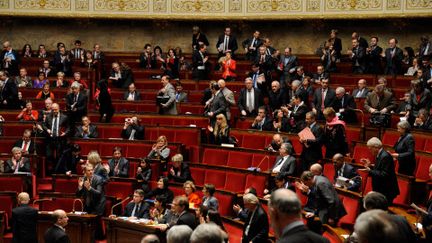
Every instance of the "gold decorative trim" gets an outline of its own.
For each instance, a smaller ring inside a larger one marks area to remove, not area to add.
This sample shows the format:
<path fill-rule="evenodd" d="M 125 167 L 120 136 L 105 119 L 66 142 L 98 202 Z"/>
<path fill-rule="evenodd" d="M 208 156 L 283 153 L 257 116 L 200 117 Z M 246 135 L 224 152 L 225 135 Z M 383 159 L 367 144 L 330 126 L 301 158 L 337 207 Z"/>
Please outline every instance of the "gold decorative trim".
<path fill-rule="evenodd" d="M 0 9 L 8 9 L 9 7 L 9 0 L 0 0 Z"/>

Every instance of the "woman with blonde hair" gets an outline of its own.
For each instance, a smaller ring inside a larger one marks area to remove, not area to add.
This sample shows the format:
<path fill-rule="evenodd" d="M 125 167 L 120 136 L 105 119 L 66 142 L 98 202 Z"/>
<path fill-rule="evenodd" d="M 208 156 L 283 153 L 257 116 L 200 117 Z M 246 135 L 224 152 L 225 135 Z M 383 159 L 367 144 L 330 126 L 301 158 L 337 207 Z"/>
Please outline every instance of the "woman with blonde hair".
<path fill-rule="evenodd" d="M 210 133 L 209 139 L 211 144 L 220 145 L 223 143 L 229 143 L 229 139 L 230 129 L 225 116 L 222 114 L 218 114 L 216 117 L 216 121 L 214 125 L 214 127 L 208 126 L 208 129 Z"/>
<path fill-rule="evenodd" d="M 185 195 L 188 199 L 190 207 L 191 208 L 196 208 L 201 204 L 201 200 L 199 196 L 195 193 L 196 189 L 196 188 L 193 182 L 191 181 L 186 181 L 183 185 Z"/>
<path fill-rule="evenodd" d="M 109 179 L 108 175 L 110 170 L 109 168 L 109 164 L 107 163 L 103 163 L 101 158 L 98 152 L 96 151 L 90 151 L 88 155 L 87 156 L 87 163 L 92 164 L 94 169 L 94 174 L 95 174 L 103 178 L 104 181 L 107 181 Z"/>
<path fill-rule="evenodd" d="M 168 144 L 166 136 L 162 135 L 163 136 L 158 137 L 155 144 L 152 147 L 152 149 L 147 156 L 148 159 L 158 159 L 166 161 L 168 158 L 170 154 L 170 149 L 168 148 Z"/>

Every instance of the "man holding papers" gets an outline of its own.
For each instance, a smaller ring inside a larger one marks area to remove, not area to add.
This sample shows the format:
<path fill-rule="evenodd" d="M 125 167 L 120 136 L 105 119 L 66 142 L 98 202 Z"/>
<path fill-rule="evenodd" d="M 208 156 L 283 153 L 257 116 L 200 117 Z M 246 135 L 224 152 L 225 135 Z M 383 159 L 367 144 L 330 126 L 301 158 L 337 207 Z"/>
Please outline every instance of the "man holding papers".
<path fill-rule="evenodd" d="M 307 112 L 305 121 L 307 126 L 299 134 L 300 141 L 303 145 L 301 156 L 302 164 L 302 171 L 308 170 L 311 165 L 315 163 L 322 158 L 322 142 L 324 131 L 320 125 L 316 123 L 316 116 L 314 112 Z"/>
<path fill-rule="evenodd" d="M 338 153 L 334 155 L 332 159 L 335 167 L 335 176 L 334 180 L 336 185 L 334 186 L 338 187 L 342 187 L 347 189 L 348 190 L 358 192 L 361 184 L 361 178 L 358 174 L 355 168 L 351 165 L 344 162 L 344 157 L 342 154 Z"/>

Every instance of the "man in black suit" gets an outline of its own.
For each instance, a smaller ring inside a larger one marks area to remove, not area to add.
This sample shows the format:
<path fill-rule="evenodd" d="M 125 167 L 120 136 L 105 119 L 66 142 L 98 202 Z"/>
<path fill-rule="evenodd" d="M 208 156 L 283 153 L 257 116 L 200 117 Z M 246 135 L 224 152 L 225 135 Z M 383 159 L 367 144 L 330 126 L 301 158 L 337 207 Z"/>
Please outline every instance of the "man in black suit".
<path fill-rule="evenodd" d="M 424 109 L 420 109 L 416 118 L 415 119 L 413 127 L 417 129 L 420 129 L 426 131 L 432 131 L 432 119 L 430 116 L 429 111 L 423 108 Z"/>
<path fill-rule="evenodd" d="M 321 83 L 321 88 L 316 89 L 313 96 L 313 100 L 311 104 L 312 108 L 312 111 L 316 113 L 317 115 L 317 119 L 319 120 L 323 120 L 324 118 L 322 111 L 326 108 L 328 107 L 332 107 L 336 98 L 336 94 L 334 90 L 330 88 L 329 87 L 329 80 L 322 80 Z"/>
<path fill-rule="evenodd" d="M 254 63 L 259 65 L 260 70 L 264 73 L 265 81 L 266 82 L 261 83 L 261 87 L 259 87 L 262 91 L 267 90 L 269 85 L 272 80 L 271 79 L 271 74 L 274 69 L 272 55 L 268 54 L 267 47 L 263 45 L 259 47 L 258 53 L 255 59 Z"/>
<path fill-rule="evenodd" d="M 199 27 L 197 26 L 193 26 L 192 31 L 193 31 L 192 40 L 192 48 L 194 51 L 199 49 L 199 46 L 203 44 L 207 46 L 209 45 L 209 42 L 205 34 L 201 32 Z"/>
<path fill-rule="evenodd" d="M 248 243 L 252 242 L 254 243 L 267 242 L 268 238 L 269 228 L 269 224 L 267 215 L 259 203 L 259 199 L 254 194 L 249 193 L 244 195 L 243 196 L 243 202 L 244 206 L 248 211 L 248 216 L 243 227 L 242 243 Z"/>
<path fill-rule="evenodd" d="M 390 205 L 391 205 L 394 199 L 399 193 L 399 189 L 396 175 L 394 167 L 394 161 L 391 155 L 383 149 L 382 142 L 378 138 L 374 137 L 368 140 L 367 145 L 372 155 L 376 156 L 375 165 L 372 169 L 371 166 L 371 161 L 366 158 L 362 158 L 361 161 L 364 165 L 365 169 L 361 169 L 367 171 L 372 180 L 372 190 L 378 192 L 382 193 L 387 199 Z"/>
<path fill-rule="evenodd" d="M 190 170 L 188 164 L 183 162 L 183 156 L 180 154 L 175 154 L 171 159 L 172 163 L 172 167 L 170 169 L 168 174 L 168 178 L 173 180 L 174 182 L 183 183 L 187 181 L 193 181 Z"/>
<path fill-rule="evenodd" d="M 279 149 L 279 155 L 276 159 L 274 164 L 270 171 L 272 173 L 276 173 L 280 174 L 284 177 L 290 176 L 294 176 L 296 171 L 296 159 L 292 155 L 293 148 L 291 144 L 289 143 L 283 143 Z"/>
<path fill-rule="evenodd" d="M 44 236 L 45 243 L 70 243 L 70 240 L 68 236 L 65 231 L 65 226 L 67 226 L 69 218 L 67 216 L 66 212 L 60 209 L 53 211 L 52 217 L 54 222 L 54 225 L 47 229 Z"/>
<path fill-rule="evenodd" d="M 317 72 L 313 74 L 312 78 L 314 83 L 320 84 L 321 80 L 326 79 L 327 81 L 330 77 L 330 74 L 327 72 L 325 70 L 323 65 L 319 65 L 318 67 L 317 65 Z"/>
<path fill-rule="evenodd" d="M 65 73 L 66 76 L 72 76 L 72 62 L 70 54 L 65 48 L 64 46 L 59 46 L 58 49 L 55 54 L 53 60 L 53 64 L 57 72 L 61 72 Z"/>
<path fill-rule="evenodd" d="M 292 81 L 290 90 L 286 91 L 286 103 L 292 105 L 295 96 L 298 96 L 302 102 L 308 102 L 309 96 L 306 90 L 302 89 L 301 86 L 301 81 L 297 80 L 293 80 L 295 81 Z"/>
<path fill-rule="evenodd" d="M 302 243 L 308 243 L 312 242 L 317 243 L 329 243 L 329 240 L 311 231 L 303 224 L 302 217 L 302 207 L 301 202 L 295 192 L 287 189 L 278 189 L 271 194 L 269 205 L 269 212 L 271 224 L 275 234 L 279 241 L 279 242 Z"/>
<path fill-rule="evenodd" d="M 139 120 L 138 117 L 134 116 L 130 118 L 126 118 L 125 121 L 124 126 L 121 133 L 121 137 L 124 139 L 131 140 L 144 140 L 145 129 L 143 125 L 141 125 Z"/>
<path fill-rule="evenodd" d="M 335 170 L 335 175 L 334 179 L 335 183 L 338 177 L 342 177 L 347 178 L 347 180 L 348 186 L 346 187 L 345 188 L 351 191 L 358 192 L 360 188 L 361 182 L 361 178 L 358 174 L 356 170 L 352 165 L 345 163 L 343 154 L 338 153 L 333 156 L 332 160 L 334 164 Z M 345 187 L 342 185 L 339 185 L 336 183 L 336 187 Z"/>
<path fill-rule="evenodd" d="M 31 139 L 32 131 L 29 129 L 25 129 L 23 133 L 23 134 L 22 138 L 18 139 L 15 143 L 13 147 L 18 147 L 22 149 L 22 153 L 25 155 L 34 153 L 35 145 L 33 141 Z"/>
<path fill-rule="evenodd" d="M 127 66 L 126 68 L 124 63 L 120 64 L 116 62 L 112 62 L 112 67 L 109 78 L 108 79 L 112 81 L 112 83 L 115 87 L 120 88 L 127 89 L 130 84 L 135 82 L 134 81 L 134 80 L 132 72 Z"/>
<path fill-rule="evenodd" d="M 18 69 L 20 62 L 20 58 L 17 51 L 12 49 L 12 47 L 9 41 L 5 41 L 3 44 L 3 50 L 0 55 L 1 62 L 0 67 L 4 70 L 8 72 L 11 76 L 14 76 L 19 74 L 19 69 Z"/>
<path fill-rule="evenodd" d="M 81 84 L 77 82 L 73 82 L 71 86 L 72 92 L 66 96 L 66 107 L 71 124 L 72 125 L 74 125 L 76 121 L 77 122 L 81 121 L 82 117 L 87 115 L 87 96 L 83 93 L 80 92 L 81 88 Z"/>
<path fill-rule="evenodd" d="M 210 71 L 210 67 L 209 58 L 206 50 L 207 48 L 206 44 L 201 44 L 197 50 L 194 50 L 192 58 L 193 79 L 196 80 L 208 80 L 208 75 Z"/>
<path fill-rule="evenodd" d="M 289 86 L 293 77 L 296 73 L 296 69 L 298 64 L 296 55 L 292 55 L 292 51 L 291 47 L 287 47 L 286 49 L 285 47 L 284 53 L 280 58 L 278 66 L 278 70 L 281 71 L 281 75 L 280 80 L 282 88 L 285 88 Z"/>
<path fill-rule="evenodd" d="M 92 138 L 97 138 L 99 134 L 98 133 L 97 126 L 91 123 L 91 121 L 88 116 L 83 116 L 81 120 L 81 125 L 77 125 L 75 133 L 74 137 L 81 138 L 87 139 Z"/>
<path fill-rule="evenodd" d="M 217 42 L 216 47 L 219 53 L 218 58 L 225 56 L 225 55 L 227 51 L 231 51 L 233 57 L 235 57 L 235 52 L 238 48 L 237 40 L 236 40 L 235 36 L 232 36 L 231 29 L 230 27 L 226 27 L 223 35 L 220 35 Z"/>
<path fill-rule="evenodd" d="M 297 188 L 308 195 L 308 200 L 307 204 L 304 209 L 306 212 L 305 218 L 308 220 L 308 224 L 312 223 L 314 216 L 318 216 L 322 224 L 329 224 L 333 226 L 337 225 L 338 220 L 347 214 L 347 213 L 334 187 L 329 180 L 329 179 L 324 176 L 320 175 L 315 175 L 310 171 L 304 171 L 301 176 L 302 183 L 296 183 Z"/>
<path fill-rule="evenodd" d="M 85 51 L 82 47 L 81 49 L 81 44 L 82 44 L 80 40 L 76 40 L 74 43 L 75 48 L 71 49 L 71 56 L 77 61 L 85 60 L 84 59 Z"/>
<path fill-rule="evenodd" d="M 191 229 L 195 229 L 196 225 L 196 222 L 195 215 L 190 212 L 189 211 L 189 202 L 187 197 L 185 196 L 176 196 L 173 201 L 171 205 L 171 208 L 172 212 L 177 216 L 172 221 L 165 224 L 160 225 L 159 228 L 161 231 L 165 231 L 171 227 L 175 225 L 186 225 L 190 227 Z"/>
<path fill-rule="evenodd" d="M 136 87 L 134 83 L 131 83 L 128 88 L 128 91 L 125 92 L 123 98 L 123 100 L 132 101 L 136 101 L 141 100 L 140 94 L 136 89 Z"/>
<path fill-rule="evenodd" d="M 206 111 L 205 115 L 209 117 L 211 125 L 212 127 L 216 121 L 216 116 L 219 114 L 224 114 L 226 118 L 227 107 L 227 103 L 224 95 L 220 90 L 218 83 L 214 83 L 211 85 L 211 89 L 213 96 L 213 97 L 208 100 L 205 105 Z"/>
<path fill-rule="evenodd" d="M 432 45 L 431 41 L 430 41 L 428 36 L 425 35 L 420 38 L 421 42 L 419 49 L 418 57 L 420 60 L 424 60 L 426 58 L 431 56 L 432 54 Z"/>
<path fill-rule="evenodd" d="M 317 162 L 322 158 L 322 150 L 324 130 L 316 121 L 316 116 L 314 112 L 307 112 L 306 115 L 305 122 L 307 126 L 311 131 L 315 138 L 316 139 L 307 139 L 300 137 L 300 143 L 302 143 L 303 147 L 301 155 L 302 165 L 302 171 L 308 170 L 311 165 Z"/>
<path fill-rule="evenodd" d="M 402 70 L 403 50 L 396 46 L 398 42 L 396 38 L 391 38 L 389 41 L 389 48 L 386 49 L 384 55 L 386 63 L 385 66 L 385 74 L 388 75 L 398 75 Z"/>
<path fill-rule="evenodd" d="M 29 206 L 30 199 L 29 194 L 25 192 L 21 192 L 17 198 L 19 206 L 12 210 L 12 231 L 13 235 L 12 242 L 14 243 L 18 243 L 37 242 L 37 230 L 38 210 Z"/>
<path fill-rule="evenodd" d="M 238 107 L 240 111 L 242 116 L 253 117 L 257 116 L 258 112 L 258 107 L 262 106 L 263 104 L 263 99 L 260 90 L 253 87 L 253 82 L 252 78 L 248 77 L 245 80 L 245 88 L 241 88 L 240 95 L 238 101 Z"/>
<path fill-rule="evenodd" d="M 73 174 L 77 174 L 77 165 L 80 164 L 84 164 L 84 161 L 81 156 L 81 148 L 79 144 L 69 144 L 63 151 L 56 166 L 55 165 L 54 173 L 59 174 L 65 174 L 69 175 Z"/>
<path fill-rule="evenodd" d="M 365 79 L 360 79 L 358 82 L 358 88 L 354 89 L 352 95 L 355 98 L 366 98 L 369 93 L 369 89 L 367 88 L 367 84 Z"/>
<path fill-rule="evenodd" d="M 267 116 L 265 107 L 263 106 L 262 106 L 258 108 L 258 114 L 255 119 L 251 126 L 251 129 L 255 129 L 261 131 L 272 131 L 273 129 L 273 122 L 271 118 Z"/>
<path fill-rule="evenodd" d="M 273 81 L 271 84 L 271 90 L 269 93 L 269 104 L 273 112 L 274 111 L 277 109 L 280 109 L 280 107 L 286 104 L 286 94 L 285 89 L 282 89 L 279 82 L 277 81 Z"/>
<path fill-rule="evenodd" d="M 344 121 L 347 123 L 353 123 L 357 122 L 356 111 L 352 110 L 357 108 L 353 97 L 344 91 L 346 90 L 342 87 L 337 87 L 335 93 L 336 91 L 336 98 L 333 104 L 333 108 L 339 116 L 339 119 Z"/>
<path fill-rule="evenodd" d="M 265 73 L 260 69 L 260 65 L 257 63 L 253 63 L 251 66 L 251 71 L 249 71 L 248 76 L 249 77 L 251 78 L 253 83 L 253 87 L 260 90 L 262 95 L 266 94 L 267 90 L 265 77 Z M 260 77 L 264 77 L 264 82 L 260 83 Z"/>
<path fill-rule="evenodd" d="M 148 203 L 144 201 L 144 191 L 141 189 L 137 189 L 136 191 L 135 189 L 133 196 L 133 200 L 127 204 L 123 213 L 123 216 L 128 217 L 139 218 L 143 218 L 147 219 L 150 217 L 149 212 L 150 207 Z"/>
<path fill-rule="evenodd" d="M 254 60 L 257 55 L 258 48 L 263 44 L 261 39 L 260 38 L 260 32 L 257 30 L 255 30 L 252 37 L 247 39 L 242 42 L 242 45 L 245 51 L 247 60 L 254 61 Z"/>
<path fill-rule="evenodd" d="M 18 95 L 18 88 L 14 80 L 10 79 L 7 71 L 0 71 L 0 79 L 3 83 L 3 85 L 0 90 L 0 108 L 2 108 L 13 109 L 17 107 Z"/>
<path fill-rule="evenodd" d="M 126 158 L 122 157 L 122 148 L 117 146 L 113 148 L 113 157 L 108 161 L 110 169 L 109 174 L 109 176 L 120 177 L 128 178 L 129 176 L 129 169 L 130 165 L 128 160 Z"/>
<path fill-rule="evenodd" d="M 84 211 L 90 214 L 94 214 L 100 216 L 104 215 L 105 207 L 105 201 L 106 203 L 104 188 L 104 183 L 103 179 L 99 176 L 94 174 L 94 168 L 92 164 L 86 163 L 84 170 L 84 177 L 78 178 L 78 188 L 76 192 L 76 196 L 84 199 Z"/>
<path fill-rule="evenodd" d="M 352 39 L 352 50 L 349 50 L 348 53 L 352 62 L 352 72 L 355 74 L 361 74 L 365 72 L 366 68 L 365 64 L 366 56 L 366 49 L 359 45 L 359 43 L 357 39 Z"/>
<path fill-rule="evenodd" d="M 353 32 L 352 35 L 352 40 L 356 40 L 358 42 L 359 46 L 363 48 L 364 49 L 366 49 L 368 47 L 368 43 L 367 40 L 362 37 L 361 38 L 357 32 Z"/>
<path fill-rule="evenodd" d="M 366 48 L 367 69 L 367 73 L 376 74 L 382 74 L 382 67 L 381 62 L 383 49 L 379 46 L 378 45 L 378 37 L 374 36 L 375 37 L 371 37 L 370 44 L 370 46 Z"/>

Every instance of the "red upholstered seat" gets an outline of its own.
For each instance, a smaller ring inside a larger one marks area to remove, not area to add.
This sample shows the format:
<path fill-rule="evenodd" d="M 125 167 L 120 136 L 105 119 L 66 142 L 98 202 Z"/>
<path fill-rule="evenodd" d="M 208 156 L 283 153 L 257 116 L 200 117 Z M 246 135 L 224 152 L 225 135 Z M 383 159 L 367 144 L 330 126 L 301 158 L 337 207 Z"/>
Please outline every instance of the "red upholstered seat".
<path fill-rule="evenodd" d="M 104 127 L 103 129 L 99 129 L 99 137 L 102 138 L 121 138 L 121 134 L 122 128 L 121 126 L 116 127 L 112 126 L 114 127 Z M 100 134 L 101 130 L 103 133 L 104 134 Z"/>
<path fill-rule="evenodd" d="M 14 202 L 12 196 L 6 195 L 0 195 L 0 211 L 4 211 L 5 213 L 4 217 L 5 216 L 4 220 L 5 224 L 5 229 L 8 229 L 9 227 L 9 222 L 12 216 L 12 209 L 15 207 Z"/>
<path fill-rule="evenodd" d="M 369 150 L 366 145 L 361 144 L 357 144 L 354 148 L 353 157 L 355 159 L 356 163 L 362 163 L 359 161 L 363 158 L 369 158 L 372 163 L 375 161 L 375 157 L 373 156 Z"/>
<path fill-rule="evenodd" d="M 273 165 L 276 157 L 274 156 L 270 156 L 263 154 L 253 154 L 252 163 L 252 167 L 258 167 L 262 170 L 260 171 L 268 171 Z"/>
<path fill-rule="evenodd" d="M 14 177 L 10 176 L 12 177 L 0 177 L 0 191 L 13 191 L 19 193 L 23 191 L 24 190 L 23 183 L 24 183 L 22 178 L 20 177 Z"/>
<path fill-rule="evenodd" d="M 427 140 L 429 140 L 429 137 L 420 135 L 414 134 L 415 144 L 415 149 L 421 151 L 427 150 L 426 149 L 427 147 L 425 145 Z M 432 145 L 432 144 L 428 144 L 431 145 Z M 431 149 L 432 149 L 432 148 L 428 148 Z"/>
<path fill-rule="evenodd" d="M 400 136 L 400 134 L 396 131 L 386 131 L 383 136 L 382 141 L 382 142 L 384 145 L 393 146 L 398 140 Z"/>
<path fill-rule="evenodd" d="M 425 140 L 424 149 L 421 149 L 427 152 L 432 152 L 432 138 L 427 139 Z"/>
<path fill-rule="evenodd" d="M 243 192 L 245 188 L 246 176 L 246 174 L 242 173 L 230 172 L 226 172 L 226 178 L 224 190 L 229 191 L 235 193 Z"/>
<path fill-rule="evenodd" d="M 228 234 L 229 238 L 229 242 L 241 242 L 241 238 L 243 233 L 243 229 L 240 224 L 234 224 L 230 222 L 226 221 L 225 223 L 224 221 L 224 226 Z"/>
<path fill-rule="evenodd" d="M 368 172 L 359 170 L 357 170 L 358 174 L 360 175 L 362 180 L 361 189 L 362 195 L 366 195 L 368 192 L 372 191 L 372 180 L 370 176 L 369 178 Z"/>
<path fill-rule="evenodd" d="M 151 149 L 152 145 L 150 144 L 127 144 L 127 149 L 124 153 L 125 156 L 129 157 L 142 158 L 147 156 Z"/>
<path fill-rule="evenodd" d="M 54 192 L 71 193 L 75 193 L 77 189 L 78 184 L 77 183 L 77 179 L 75 178 L 55 178 L 57 179 L 53 180 L 53 186 Z"/>
<path fill-rule="evenodd" d="M 251 166 L 251 163 L 253 154 L 251 153 L 234 151 L 230 151 L 228 155 L 227 164 L 227 166 L 237 168 L 247 168 Z"/>
<path fill-rule="evenodd" d="M 256 149 L 264 149 L 266 145 L 265 143 L 266 141 L 266 136 L 259 134 L 244 134 L 243 136 L 243 140 L 241 144 L 241 147 L 245 148 Z"/>
<path fill-rule="evenodd" d="M 337 235 L 332 234 L 327 231 L 324 231 L 323 235 L 322 236 L 330 241 L 330 243 L 339 243 L 341 242 Z"/>
<path fill-rule="evenodd" d="M 79 144 L 81 148 L 81 154 L 86 155 L 91 151 L 99 151 L 99 144 L 94 142 L 89 141 L 77 140 L 76 139 L 75 143 Z M 112 147 L 111 149 L 111 156 L 112 154 Z M 103 147 L 105 147 L 104 145 Z"/>
<path fill-rule="evenodd" d="M 176 139 L 172 140 L 186 145 L 187 146 L 195 145 L 199 145 L 199 136 L 200 138 L 199 130 L 177 130 L 175 133 L 175 138 Z"/>
<path fill-rule="evenodd" d="M 199 163 L 200 161 L 200 146 L 190 146 L 189 149 L 189 160 L 193 163 Z"/>
<path fill-rule="evenodd" d="M 416 179 L 425 180 L 429 180 L 429 178 L 428 171 L 429 173 L 429 168 L 432 162 L 432 157 L 420 155 L 419 158 L 419 159 L 415 173 L 415 177 Z"/>
<path fill-rule="evenodd" d="M 347 226 L 351 228 L 352 228 L 358 215 L 359 215 L 360 209 L 360 202 L 359 198 L 346 195 L 347 196 L 343 196 L 339 195 L 340 199 L 341 199 L 347 213 L 348 214 L 344 216 L 339 220 L 338 225 L 342 227 Z"/>
<path fill-rule="evenodd" d="M 218 200 L 219 204 L 219 212 L 221 216 L 231 216 L 233 213 L 232 207 L 234 198 L 234 195 L 230 194 L 223 193 L 219 192 L 216 191 L 214 195 Z"/>
<path fill-rule="evenodd" d="M 107 196 L 111 196 L 118 199 L 122 199 L 127 197 L 133 194 L 134 187 L 134 183 L 132 182 L 111 181 L 105 185 L 105 193 Z"/>
<path fill-rule="evenodd" d="M 246 178 L 246 182 L 245 189 L 250 187 L 254 187 L 256 189 L 257 193 L 258 196 L 261 197 L 263 196 L 264 189 L 266 188 L 267 184 L 267 178 L 265 175 L 257 174 L 248 174 Z"/>
<path fill-rule="evenodd" d="M 178 196 L 183 195 L 185 194 L 184 189 L 180 186 L 171 186 L 170 189 L 174 194 L 174 196 Z"/>
<path fill-rule="evenodd" d="M 192 178 L 193 178 L 195 184 L 199 186 L 200 186 L 204 185 L 205 175 L 205 170 L 200 168 L 192 168 L 194 167 L 190 168 Z"/>
<path fill-rule="evenodd" d="M 323 174 L 332 182 L 330 183 L 334 183 L 335 169 L 334 165 L 332 164 L 334 163 L 324 163 L 323 168 Z"/>
<path fill-rule="evenodd" d="M 346 139 L 349 145 L 350 145 L 352 141 L 360 141 L 360 129 L 351 127 L 347 127 L 346 130 Z"/>
<path fill-rule="evenodd" d="M 204 150 L 204 154 L 202 162 L 204 164 L 212 165 L 225 166 L 227 162 L 228 155 L 228 151 L 224 150 L 212 149 L 207 148 Z"/>
<path fill-rule="evenodd" d="M 39 206 L 39 210 L 42 211 L 53 211 L 58 209 L 62 209 L 67 212 L 72 212 L 73 210 L 73 204 L 74 198 L 63 198 L 58 197 L 54 198 L 50 198 L 53 200 L 49 201 L 44 201 L 40 202 Z M 79 202 L 78 203 L 77 201 L 75 210 L 78 211 L 82 211 L 81 206 Z"/>
<path fill-rule="evenodd" d="M 207 169 L 205 173 L 205 183 L 215 184 L 216 189 L 220 189 L 224 188 L 226 176 L 224 171 L 217 170 Z"/>
<path fill-rule="evenodd" d="M 398 176 L 397 180 L 398 180 L 399 191 L 400 191 L 399 195 L 394 199 L 393 203 L 397 205 L 408 206 L 411 204 L 411 182 L 409 178 L 401 176 Z"/>

